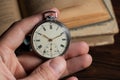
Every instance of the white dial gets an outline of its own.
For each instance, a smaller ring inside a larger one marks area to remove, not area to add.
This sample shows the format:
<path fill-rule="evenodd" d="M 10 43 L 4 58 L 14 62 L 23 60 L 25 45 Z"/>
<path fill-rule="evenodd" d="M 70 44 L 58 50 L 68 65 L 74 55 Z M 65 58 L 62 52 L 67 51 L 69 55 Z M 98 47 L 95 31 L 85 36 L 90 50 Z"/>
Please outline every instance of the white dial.
<path fill-rule="evenodd" d="M 34 50 L 40 55 L 47 58 L 51 58 L 61 55 L 65 52 L 68 47 L 69 43 L 69 34 L 67 33 L 66 28 L 58 23 L 50 21 L 46 22 L 45 22 L 39 25 L 34 31 L 32 38 L 32 42 Z"/>

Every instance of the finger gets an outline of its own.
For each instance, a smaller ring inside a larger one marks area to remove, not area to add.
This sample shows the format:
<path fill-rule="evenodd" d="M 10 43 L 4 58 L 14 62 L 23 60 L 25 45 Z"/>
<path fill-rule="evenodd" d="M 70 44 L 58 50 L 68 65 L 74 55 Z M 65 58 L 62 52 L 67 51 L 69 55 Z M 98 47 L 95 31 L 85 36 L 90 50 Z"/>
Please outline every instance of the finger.
<path fill-rule="evenodd" d="M 6 66 L 3 62 L 2 58 L 0 56 L 0 80 L 16 80 L 14 76 L 13 75 Z"/>
<path fill-rule="evenodd" d="M 76 72 L 84 69 L 88 67 L 89 67 L 92 62 L 92 58 L 89 54 L 85 54 L 85 55 L 80 56 L 72 58 L 73 59 L 68 59 L 67 62 L 67 68 L 63 75 L 63 77 Z M 72 65 L 71 66 L 71 64 L 72 64 Z"/>
<path fill-rule="evenodd" d="M 84 69 L 88 67 L 88 65 L 89 67 L 92 62 L 92 58 L 89 54 L 85 54 L 85 55 L 74 57 L 70 59 L 67 60 L 67 66 L 66 70 L 63 75 L 62 77 L 63 77 L 76 72 Z M 23 66 L 27 71 L 31 71 L 37 67 L 38 65 L 42 63 L 42 61 L 37 57 L 30 55 L 32 56 L 29 55 L 27 55 L 24 57 L 25 56 L 21 57 L 23 56 L 19 57 L 19 60 Z"/>
<path fill-rule="evenodd" d="M 11 73 L 13 75 L 17 78 L 20 78 L 26 76 L 26 73 L 22 66 L 19 62 L 14 52 L 6 48 L 1 47 L 3 48 L 1 48 L 0 46 L 0 60 L 1 58 L 7 68 Z M 0 66 L 1 64 L 3 62 L 0 62 Z"/>
<path fill-rule="evenodd" d="M 39 66 L 42 62 L 42 60 L 40 59 L 41 58 L 36 55 L 34 54 L 36 53 L 30 52 L 28 53 L 24 53 L 23 55 L 19 56 L 18 55 L 18 59 L 21 64 L 27 73 L 31 73 L 30 72 L 34 70 L 32 69 L 36 69 L 34 68 L 38 67 L 38 64 Z"/>
<path fill-rule="evenodd" d="M 1 44 L 10 48 L 13 50 L 15 50 L 23 41 L 25 37 L 25 35 L 29 33 L 33 28 L 36 24 L 42 20 L 42 14 L 39 14 L 32 16 L 24 19 L 20 21 L 15 23 L 2 37 L 1 41 L 0 42 Z M 51 10 L 57 11 L 59 10 L 53 9 Z"/>
<path fill-rule="evenodd" d="M 11 49 L 14 50 L 22 43 L 24 38 L 25 38 L 25 36 L 35 25 L 36 24 L 40 21 L 41 21 L 42 17 L 41 18 L 41 14 L 37 15 L 35 15 L 24 19 L 20 21 L 15 23 L 3 36 L 1 42 L 1 44 L 5 45 Z"/>
<path fill-rule="evenodd" d="M 42 13 L 49 11 L 52 11 L 50 10 L 57 12 L 57 16 L 55 17 L 58 17 L 60 13 L 60 11 L 56 8 L 55 7 L 53 8 L 52 9 L 43 11 Z"/>
<path fill-rule="evenodd" d="M 77 43 L 72 43 L 67 51 L 64 56 L 65 58 L 66 59 L 67 59 L 79 56 L 85 54 L 87 54 L 89 50 L 89 47 L 87 43 L 85 42 L 75 42 Z"/>
<path fill-rule="evenodd" d="M 23 78 L 27 76 L 26 72 L 21 64 L 17 61 L 16 70 L 14 71 L 14 75 L 16 79 L 18 79 Z"/>
<path fill-rule="evenodd" d="M 78 80 L 78 78 L 76 77 L 71 77 L 67 79 L 65 80 Z"/>
<path fill-rule="evenodd" d="M 79 42 L 75 43 L 72 43 L 69 48 L 67 52 L 66 52 L 64 56 L 66 59 L 78 56 L 88 53 L 89 49 L 88 45 L 84 42 Z M 42 62 L 38 56 L 36 56 L 34 52 L 29 52 L 31 53 L 25 53 L 23 54 L 24 55 L 18 56 L 18 58 L 21 63 L 22 64 L 26 66 L 26 70 L 27 68 L 29 71 L 29 67 L 33 65 L 32 64 L 34 63 L 34 66 L 36 64 L 37 65 L 41 63 Z M 31 63 L 30 61 L 32 58 L 33 63 Z M 27 67 L 26 63 L 27 64 L 31 65 Z"/>
<path fill-rule="evenodd" d="M 39 57 L 34 54 L 36 53 L 31 52 L 29 53 L 24 53 L 24 55 L 18 56 L 18 59 L 26 71 L 31 71 L 35 68 L 40 64 L 43 62 Z M 81 43 L 72 43 L 70 46 L 69 51 L 68 49 L 67 53 L 65 53 L 64 57 L 67 59 L 73 58 L 79 56 L 84 55 L 82 54 L 87 54 L 89 49 L 88 45 L 84 42 L 79 42 Z"/>
<path fill-rule="evenodd" d="M 58 80 L 63 73 L 66 68 L 66 62 L 62 57 L 58 57 L 54 59 L 52 59 L 46 62 L 41 65 L 34 71 L 33 72 L 31 75 L 24 79 L 25 80 Z"/>

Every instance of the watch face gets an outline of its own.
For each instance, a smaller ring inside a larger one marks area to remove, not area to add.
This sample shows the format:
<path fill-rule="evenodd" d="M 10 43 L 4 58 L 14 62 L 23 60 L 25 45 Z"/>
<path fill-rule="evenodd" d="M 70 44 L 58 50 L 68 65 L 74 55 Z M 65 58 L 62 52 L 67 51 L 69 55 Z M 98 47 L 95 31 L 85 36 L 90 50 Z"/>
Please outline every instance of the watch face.
<path fill-rule="evenodd" d="M 32 37 L 32 41 L 33 49 L 40 55 L 46 58 L 51 58 L 64 54 L 67 49 L 69 45 L 70 41 L 70 35 L 68 31 L 69 30 L 65 28 L 64 25 L 57 21 L 48 21 L 44 22 L 36 27 L 33 33 Z"/>

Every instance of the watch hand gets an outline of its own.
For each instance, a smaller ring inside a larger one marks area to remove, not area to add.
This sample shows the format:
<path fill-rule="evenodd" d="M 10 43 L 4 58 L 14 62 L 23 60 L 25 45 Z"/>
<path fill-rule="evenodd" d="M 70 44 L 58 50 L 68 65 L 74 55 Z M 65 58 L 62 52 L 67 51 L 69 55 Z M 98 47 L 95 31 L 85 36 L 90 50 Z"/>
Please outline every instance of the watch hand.
<path fill-rule="evenodd" d="M 46 35 L 42 35 L 46 38 L 49 39 Z"/>
<path fill-rule="evenodd" d="M 52 58 L 52 42 L 50 45 L 50 50 L 51 56 Z"/>
<path fill-rule="evenodd" d="M 52 51 L 52 42 L 50 45 L 50 51 Z"/>
<path fill-rule="evenodd" d="M 46 35 L 39 33 L 37 33 L 48 39 L 49 41 L 50 37 L 49 39 Z"/>
<path fill-rule="evenodd" d="M 61 36 L 64 32 L 61 33 L 61 34 L 53 38 L 52 40 L 57 38 Z"/>

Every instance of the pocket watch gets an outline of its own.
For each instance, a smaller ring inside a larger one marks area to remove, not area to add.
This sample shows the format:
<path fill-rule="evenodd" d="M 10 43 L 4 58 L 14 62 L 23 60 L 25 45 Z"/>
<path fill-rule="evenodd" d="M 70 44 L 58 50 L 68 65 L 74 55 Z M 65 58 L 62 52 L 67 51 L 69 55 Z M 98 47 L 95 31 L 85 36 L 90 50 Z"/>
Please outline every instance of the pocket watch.
<path fill-rule="evenodd" d="M 43 21 L 37 24 L 35 28 L 33 30 L 31 40 L 33 50 L 42 57 L 47 58 L 53 58 L 64 54 L 68 48 L 70 43 L 70 33 L 68 29 L 67 29 L 65 25 L 57 20 L 57 13 L 54 11 L 48 11 L 44 13 L 43 16 Z"/>

